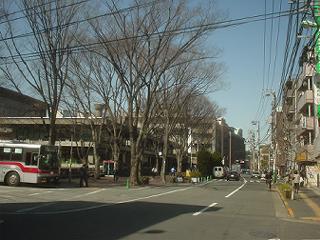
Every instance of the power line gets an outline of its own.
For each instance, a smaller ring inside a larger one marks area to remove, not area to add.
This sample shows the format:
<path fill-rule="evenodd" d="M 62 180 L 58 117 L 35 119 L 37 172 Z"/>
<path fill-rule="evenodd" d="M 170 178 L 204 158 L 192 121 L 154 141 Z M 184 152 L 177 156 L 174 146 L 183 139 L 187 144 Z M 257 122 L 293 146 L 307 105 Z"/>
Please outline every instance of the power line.
<path fill-rule="evenodd" d="M 177 35 L 201 30 L 199 29 L 204 29 L 207 31 L 215 29 L 218 29 L 235 26 L 241 26 L 239 25 L 265 20 L 261 18 L 264 15 L 256 15 L 248 17 L 229 20 L 212 23 L 198 25 L 176 29 L 163 31 L 147 34 L 143 34 L 135 36 L 129 36 L 121 38 L 111 40 L 82 44 L 73 46 L 60 49 L 56 49 L 57 52 L 77 51 L 82 49 L 99 45 L 103 44 L 107 44 L 119 41 L 122 41 L 132 39 L 147 37 L 157 36 L 161 34 L 175 34 Z M 19 54 L 11 56 L 2 57 L 2 60 L 18 58 L 25 57 L 30 58 L 39 56 L 41 54 L 46 53 L 45 51 L 37 52 L 33 52 L 29 53 Z M 276 13 L 270 13 L 267 19 L 276 18 L 297 14 L 298 13 L 291 13 L 287 11 L 284 11 L 278 15 L 272 16 Z M 12 36 L 14 37 L 0 39 L 0 43 L 2 41 L 12 40 L 21 37 L 19 36 Z M 108 13 L 109 15 L 116 13 Z M 1 65 L 9 63 L 2 63 Z M 255 20 L 257 17 L 261 17 Z M 37 60 L 36 58 L 31 60 Z M 247 19 L 247 21 L 242 20 Z M 253 19 L 249 21 L 248 19 Z"/>
<path fill-rule="evenodd" d="M 278 19 L 277 33 L 276 37 L 275 52 L 274 60 L 272 76 L 271 89 L 273 89 L 273 85 L 275 80 L 275 73 L 277 58 L 278 46 L 279 38 L 280 26 L 281 18 Z M 280 2 L 279 8 L 279 12 L 281 12 L 282 8 L 282 0 L 278 1 Z"/>
<path fill-rule="evenodd" d="M 8 15 L 9 16 L 14 15 L 18 13 L 22 13 L 26 11 L 33 10 L 40 7 L 51 4 L 57 1 L 58 0 L 55 0 L 50 2 L 37 5 L 17 11 L 6 14 L 1 15 L 0 18 L 5 18 L 8 20 L 2 21 L 0 21 L 0 25 L 1 24 L 7 23 L 15 21 L 25 18 L 26 18 L 31 15 L 25 15 L 11 19 L 8 19 Z M 59 7 L 51 9 L 47 12 L 57 11 L 57 10 L 65 8 L 74 6 L 79 5 L 86 2 L 93 1 L 91 0 L 81 0 L 83 1 L 73 3 Z"/>

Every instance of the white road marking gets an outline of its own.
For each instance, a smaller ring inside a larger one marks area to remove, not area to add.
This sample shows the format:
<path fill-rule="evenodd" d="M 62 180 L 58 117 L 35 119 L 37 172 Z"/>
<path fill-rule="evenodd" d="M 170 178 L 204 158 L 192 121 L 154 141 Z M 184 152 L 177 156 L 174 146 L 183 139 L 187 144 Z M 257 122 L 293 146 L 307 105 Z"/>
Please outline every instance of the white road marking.
<path fill-rule="evenodd" d="M 37 209 L 53 205 L 57 203 L 58 202 L 49 202 L 51 203 L 41 204 L 33 207 L 21 209 L 16 211 L 16 213 L 24 213 Z M 62 201 L 66 201 L 85 196 L 97 193 L 98 192 L 100 192 L 106 189 L 101 189 L 91 192 L 79 195 L 74 196 L 70 198 L 60 200 Z M 36 193 L 39 194 L 41 193 Z"/>
<path fill-rule="evenodd" d="M 138 188 L 130 188 L 130 191 L 136 191 L 145 189 L 149 189 L 151 187 L 140 187 Z"/>
<path fill-rule="evenodd" d="M 29 196 L 34 196 L 47 193 L 51 193 L 53 191 L 45 191 L 43 192 L 38 192 L 30 194 L 27 195 Z"/>
<path fill-rule="evenodd" d="M 80 198 L 86 196 L 87 196 L 101 192 L 107 190 L 103 188 L 104 189 L 99 189 L 94 191 L 82 194 L 76 195 L 75 196 L 62 200 L 64 201 L 73 200 L 71 199 Z"/>
<path fill-rule="evenodd" d="M 218 204 L 219 203 L 213 203 L 208 206 L 193 214 L 193 216 L 197 216 L 204 212 L 210 208 Z"/>
<path fill-rule="evenodd" d="M 224 197 L 227 198 L 228 198 L 234 194 L 246 185 L 247 181 L 248 180 L 244 179 L 244 183 L 239 187 Z"/>
<path fill-rule="evenodd" d="M 192 188 L 194 187 L 188 187 L 186 188 L 173 190 L 166 192 L 161 193 L 147 196 L 134 199 L 117 202 L 113 204 L 107 203 L 109 204 L 101 204 L 93 206 L 75 209 L 51 212 L 28 212 L 37 209 L 55 204 L 57 203 L 55 202 L 39 205 L 37 206 L 24 209 L 21 209 L 15 212 L 16 214 L 18 213 L 20 214 L 25 213 L 30 214 L 45 215 L 52 214 L 50 215 L 56 214 L 69 213 L 95 209 L 104 207 L 109 206 L 127 203 L 138 201 L 151 198 L 157 197 L 174 193 L 187 190 Z M 101 189 L 93 192 L 88 193 L 80 195 L 78 195 L 68 199 L 69 200 L 73 199 L 74 197 L 78 197 L 92 194 L 107 189 Z M 63 200 L 61 201 L 65 201 L 67 200 Z"/>
<path fill-rule="evenodd" d="M 192 188 L 193 187 L 188 187 L 186 188 L 173 190 L 171 191 L 161 193 L 147 196 L 146 197 L 142 197 L 134 199 L 122 201 L 116 203 L 116 204 L 120 204 L 133 202 L 137 201 L 151 198 L 156 197 L 157 197 L 170 194 L 173 193 L 174 193 L 187 190 Z"/>
<path fill-rule="evenodd" d="M 33 207 L 21 209 L 16 211 L 16 213 L 25 213 L 29 211 L 30 211 L 44 207 L 52 205 L 56 203 L 57 202 L 49 202 L 51 203 L 41 204 Z"/>

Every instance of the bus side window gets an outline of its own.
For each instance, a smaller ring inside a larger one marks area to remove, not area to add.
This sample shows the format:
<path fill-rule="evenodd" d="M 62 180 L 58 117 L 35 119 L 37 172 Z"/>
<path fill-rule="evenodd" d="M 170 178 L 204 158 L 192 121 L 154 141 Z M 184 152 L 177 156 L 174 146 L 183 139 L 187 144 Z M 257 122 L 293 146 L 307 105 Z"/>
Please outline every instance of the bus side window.
<path fill-rule="evenodd" d="M 32 153 L 32 165 L 37 166 L 38 164 L 38 153 Z"/>
<path fill-rule="evenodd" d="M 22 152 L 23 154 L 22 148 L 15 148 L 13 152 L 12 150 L 11 157 L 11 161 L 22 161 Z"/>
<path fill-rule="evenodd" d="M 27 152 L 26 154 L 25 165 L 31 165 L 31 161 L 32 163 L 31 159 L 32 155 L 31 157 L 31 152 Z"/>
<path fill-rule="evenodd" d="M 10 161 L 11 155 L 11 148 L 3 147 L 2 147 L 0 149 L 0 160 L 5 161 Z"/>

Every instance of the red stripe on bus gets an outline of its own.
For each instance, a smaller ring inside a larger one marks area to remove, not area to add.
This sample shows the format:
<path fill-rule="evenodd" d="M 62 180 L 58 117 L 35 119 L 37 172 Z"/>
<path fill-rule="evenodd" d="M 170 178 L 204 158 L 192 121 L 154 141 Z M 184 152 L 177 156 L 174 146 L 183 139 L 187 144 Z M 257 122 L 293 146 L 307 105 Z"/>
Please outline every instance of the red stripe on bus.
<path fill-rule="evenodd" d="M 19 167 L 22 171 L 22 172 L 31 173 L 44 173 L 46 172 L 39 170 L 41 169 L 29 167 L 25 167 L 22 163 L 18 162 L 4 161 L 0 161 L 0 165 L 14 165 Z"/>

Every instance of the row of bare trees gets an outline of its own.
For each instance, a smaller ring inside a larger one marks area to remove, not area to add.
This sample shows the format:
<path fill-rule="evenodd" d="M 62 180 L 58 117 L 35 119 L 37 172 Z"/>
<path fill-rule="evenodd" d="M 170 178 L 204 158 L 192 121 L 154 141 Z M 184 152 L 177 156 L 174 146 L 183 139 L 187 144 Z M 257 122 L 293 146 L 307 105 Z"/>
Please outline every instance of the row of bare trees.
<path fill-rule="evenodd" d="M 162 165 L 161 174 L 164 180 L 169 143 L 174 144 L 178 161 L 178 171 L 181 170 L 182 159 L 187 153 L 190 143 L 190 128 L 206 131 L 210 120 L 222 112 L 217 105 L 209 101 L 205 94 L 218 90 L 221 86 L 220 78 L 223 71 L 222 65 L 216 62 L 218 53 L 210 50 L 211 46 L 206 46 L 206 38 L 212 29 L 207 26 L 220 18 L 214 6 L 203 6 L 199 3 L 180 0 L 162 0 L 156 1 L 138 0 L 132 1 L 132 5 L 127 6 L 121 1 L 107 0 L 98 4 L 97 9 L 104 9 L 104 13 L 90 10 L 94 6 L 88 1 L 20 0 L 14 5 L 14 9 L 20 9 L 11 15 L 12 4 L 4 7 L 1 37 L 2 51 L 5 56 L 0 67 L 5 78 L 12 86 L 19 90 L 24 89 L 31 91 L 46 103 L 49 120 L 48 130 L 50 144 L 56 144 L 56 120 L 59 109 L 66 108 L 83 114 L 89 121 L 97 172 L 99 168 L 97 149 L 103 138 L 103 129 L 107 129 L 109 141 L 113 155 L 113 160 L 117 163 L 119 159 L 124 128 L 128 133 L 131 161 L 130 182 L 136 185 L 139 181 L 139 167 L 144 153 L 146 140 L 151 136 L 159 139 L 162 144 Z M 95 115 L 97 103 L 102 107 L 101 115 Z"/>

